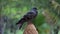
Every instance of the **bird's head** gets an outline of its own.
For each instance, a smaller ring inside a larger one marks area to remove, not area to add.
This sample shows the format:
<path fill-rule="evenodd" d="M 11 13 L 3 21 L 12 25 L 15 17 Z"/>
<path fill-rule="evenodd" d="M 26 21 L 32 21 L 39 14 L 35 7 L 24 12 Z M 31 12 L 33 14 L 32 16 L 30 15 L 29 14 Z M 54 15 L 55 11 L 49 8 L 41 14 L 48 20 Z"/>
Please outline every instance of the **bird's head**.
<path fill-rule="evenodd" d="M 36 10 L 38 9 L 35 7 L 31 9 Z"/>

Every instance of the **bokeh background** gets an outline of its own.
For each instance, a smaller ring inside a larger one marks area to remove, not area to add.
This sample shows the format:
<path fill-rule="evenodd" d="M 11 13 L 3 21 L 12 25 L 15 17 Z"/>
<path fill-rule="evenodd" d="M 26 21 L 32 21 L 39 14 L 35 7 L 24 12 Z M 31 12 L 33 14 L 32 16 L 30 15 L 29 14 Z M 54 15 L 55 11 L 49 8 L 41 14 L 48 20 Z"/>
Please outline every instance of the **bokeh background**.
<path fill-rule="evenodd" d="M 28 23 L 24 23 L 22 28 L 20 30 L 18 29 L 19 27 L 15 25 L 23 16 L 23 15 L 27 13 L 31 8 L 36 7 L 38 8 L 38 15 L 33 21 L 33 22 L 36 27 L 36 29 L 37 29 L 39 34 L 52 34 L 50 33 L 55 34 L 60 34 L 60 0 L 0 0 L 0 34 L 23 34 L 23 32 L 27 24 Z"/>

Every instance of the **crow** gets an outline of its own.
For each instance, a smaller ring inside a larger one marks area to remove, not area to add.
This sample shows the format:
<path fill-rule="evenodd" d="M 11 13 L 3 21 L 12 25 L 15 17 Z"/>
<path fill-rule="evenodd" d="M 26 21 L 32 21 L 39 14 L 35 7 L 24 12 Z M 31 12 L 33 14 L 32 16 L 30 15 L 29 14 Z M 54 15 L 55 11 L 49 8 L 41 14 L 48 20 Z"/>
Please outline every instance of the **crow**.
<path fill-rule="evenodd" d="M 31 21 L 33 19 L 37 16 L 38 12 L 36 7 L 35 7 L 31 9 L 28 13 L 23 16 L 24 17 L 20 19 L 16 24 L 17 26 L 19 23 L 19 29 L 21 29 L 21 28 L 25 21 L 26 22 Z"/>

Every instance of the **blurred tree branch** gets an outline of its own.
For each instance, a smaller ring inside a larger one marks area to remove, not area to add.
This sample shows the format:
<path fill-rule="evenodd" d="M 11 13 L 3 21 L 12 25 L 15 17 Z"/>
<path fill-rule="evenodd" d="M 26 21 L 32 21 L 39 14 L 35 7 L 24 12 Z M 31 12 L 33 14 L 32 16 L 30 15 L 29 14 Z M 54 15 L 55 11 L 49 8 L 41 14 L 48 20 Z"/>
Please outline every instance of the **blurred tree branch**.
<path fill-rule="evenodd" d="M 48 11 L 50 10 L 46 9 L 45 9 L 43 13 L 44 17 L 45 15 L 46 21 L 50 26 L 50 34 L 53 34 L 54 30 L 55 25 L 56 26 L 58 19 L 58 17 L 52 13 Z M 52 31 L 53 31 L 53 32 L 52 33 Z"/>

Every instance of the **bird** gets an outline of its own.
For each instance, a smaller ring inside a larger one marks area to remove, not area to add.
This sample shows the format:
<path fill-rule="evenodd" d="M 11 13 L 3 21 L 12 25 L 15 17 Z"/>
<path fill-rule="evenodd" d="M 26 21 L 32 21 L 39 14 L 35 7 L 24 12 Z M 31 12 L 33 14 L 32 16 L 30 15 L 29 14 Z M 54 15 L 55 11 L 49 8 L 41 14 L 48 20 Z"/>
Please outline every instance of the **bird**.
<path fill-rule="evenodd" d="M 16 24 L 17 26 L 19 23 L 19 29 L 21 29 L 21 28 L 25 21 L 26 22 L 31 21 L 37 16 L 38 12 L 36 7 L 33 8 L 22 17 Z"/>

